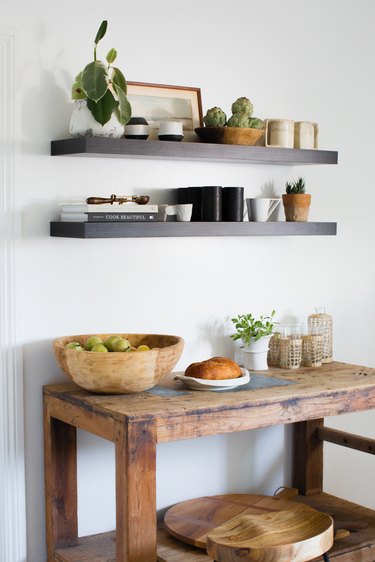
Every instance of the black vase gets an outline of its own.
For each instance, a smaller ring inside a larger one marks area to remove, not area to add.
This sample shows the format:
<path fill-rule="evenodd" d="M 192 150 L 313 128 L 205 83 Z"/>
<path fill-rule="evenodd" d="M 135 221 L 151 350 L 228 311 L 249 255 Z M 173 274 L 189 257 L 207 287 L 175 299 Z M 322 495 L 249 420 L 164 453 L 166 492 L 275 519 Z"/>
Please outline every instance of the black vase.
<path fill-rule="evenodd" d="M 201 220 L 204 221 L 214 222 L 218 222 L 222 220 L 222 186 L 203 186 L 201 189 Z"/>
<path fill-rule="evenodd" d="M 222 191 L 222 220 L 228 222 L 239 222 L 243 221 L 244 209 L 244 187 L 224 187 Z"/>
<path fill-rule="evenodd" d="M 191 221 L 197 222 L 201 220 L 201 187 L 187 187 L 183 188 L 177 188 L 177 204 L 184 204 L 189 203 L 193 204 L 192 214 Z"/>

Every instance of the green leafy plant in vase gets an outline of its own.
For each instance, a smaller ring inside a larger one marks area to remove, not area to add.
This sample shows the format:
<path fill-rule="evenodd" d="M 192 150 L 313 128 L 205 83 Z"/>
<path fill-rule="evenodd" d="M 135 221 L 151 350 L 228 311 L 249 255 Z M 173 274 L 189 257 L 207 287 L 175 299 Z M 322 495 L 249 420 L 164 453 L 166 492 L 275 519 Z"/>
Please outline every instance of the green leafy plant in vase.
<path fill-rule="evenodd" d="M 260 315 L 258 319 L 251 314 L 241 314 L 231 320 L 235 326 L 236 332 L 230 336 L 234 341 L 239 340 L 244 344 L 243 350 L 243 361 L 244 367 L 250 370 L 268 370 L 267 358 L 269 341 L 272 336 L 276 322 L 274 322 L 275 310 L 272 310 L 271 315 Z"/>
<path fill-rule="evenodd" d="M 124 75 L 119 68 L 113 65 L 117 57 L 117 52 L 113 47 L 107 54 L 105 63 L 97 59 L 97 45 L 107 32 L 107 23 L 105 19 L 101 24 L 94 40 L 93 61 L 87 64 L 77 76 L 72 87 L 72 98 L 77 106 L 73 112 L 70 128 L 70 133 L 74 136 L 108 136 L 119 137 L 124 135 L 124 127 L 131 117 L 131 107 L 127 95 L 127 84 Z"/>
<path fill-rule="evenodd" d="M 311 195 L 306 193 L 306 186 L 304 178 L 298 176 L 298 179 L 294 181 L 285 183 L 286 193 L 282 195 L 286 221 L 291 222 L 306 222 L 308 219 L 309 210 L 311 202 Z"/>

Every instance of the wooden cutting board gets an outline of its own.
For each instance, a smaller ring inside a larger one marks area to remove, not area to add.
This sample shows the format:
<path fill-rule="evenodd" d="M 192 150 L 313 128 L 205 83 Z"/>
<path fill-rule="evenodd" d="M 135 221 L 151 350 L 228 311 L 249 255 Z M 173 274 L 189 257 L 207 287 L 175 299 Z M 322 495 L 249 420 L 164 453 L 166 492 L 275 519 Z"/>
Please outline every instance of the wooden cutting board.
<path fill-rule="evenodd" d="M 241 515 L 216 528 L 207 535 L 207 552 L 213 560 L 224 562 L 243 562 L 253 560 L 262 560 L 262 562 L 291 562 L 301 562 L 315 559 L 329 551 L 333 544 L 333 519 L 328 515 L 311 509 L 304 511 L 292 509 L 274 511 L 257 515 Z"/>
<path fill-rule="evenodd" d="M 312 510 L 309 506 L 279 497 L 248 494 L 228 494 L 222 495 L 202 497 L 182 502 L 169 509 L 165 514 L 164 523 L 169 533 L 181 541 L 206 550 L 206 536 L 214 529 L 226 523 L 239 516 L 254 516 L 263 514 L 288 510 L 303 514 Z"/>

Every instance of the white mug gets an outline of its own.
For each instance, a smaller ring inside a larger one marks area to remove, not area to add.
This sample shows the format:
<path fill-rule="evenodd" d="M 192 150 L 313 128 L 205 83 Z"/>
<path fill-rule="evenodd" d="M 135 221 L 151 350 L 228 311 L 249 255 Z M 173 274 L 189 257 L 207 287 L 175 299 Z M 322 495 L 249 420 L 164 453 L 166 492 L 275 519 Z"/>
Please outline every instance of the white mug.
<path fill-rule="evenodd" d="M 189 222 L 191 219 L 192 214 L 193 204 L 179 204 L 175 205 L 168 205 L 166 208 L 166 215 L 176 215 L 177 217 L 177 221 L 182 222 Z"/>
<path fill-rule="evenodd" d="M 278 119 L 265 119 L 265 147 L 275 147 L 294 148 L 294 120 Z"/>
<path fill-rule="evenodd" d="M 318 149 L 318 124 L 314 122 L 299 121 L 295 123 L 294 128 L 294 148 L 307 149 Z"/>
<path fill-rule="evenodd" d="M 280 203 L 281 199 L 279 198 L 246 198 L 247 211 L 248 210 L 249 221 L 258 222 L 266 222 L 270 217 Z"/>

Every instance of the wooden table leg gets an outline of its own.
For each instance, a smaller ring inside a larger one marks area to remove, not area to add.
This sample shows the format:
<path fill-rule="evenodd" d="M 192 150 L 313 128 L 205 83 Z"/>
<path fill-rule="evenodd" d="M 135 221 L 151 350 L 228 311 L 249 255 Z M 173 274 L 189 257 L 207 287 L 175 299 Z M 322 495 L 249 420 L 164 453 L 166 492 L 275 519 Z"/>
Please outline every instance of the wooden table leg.
<path fill-rule="evenodd" d="M 45 485 L 46 530 L 47 552 L 47 561 L 55 561 L 54 552 L 56 548 L 75 545 L 78 539 L 77 498 L 77 463 L 76 440 L 76 428 L 53 417 L 50 411 L 48 397 L 44 397 L 44 427 Z"/>
<path fill-rule="evenodd" d="M 294 439 L 293 462 L 293 469 L 292 486 L 298 489 L 300 494 L 307 495 L 322 491 L 323 487 L 323 442 L 318 435 L 318 428 L 323 427 L 324 419 L 319 419 L 302 422 L 294 423 Z"/>
<path fill-rule="evenodd" d="M 116 483 L 116 562 L 156 562 L 157 538 L 156 499 L 156 429 L 154 420 L 139 421 L 135 422 L 128 420 L 123 422 L 117 421 L 115 431 Z"/>

